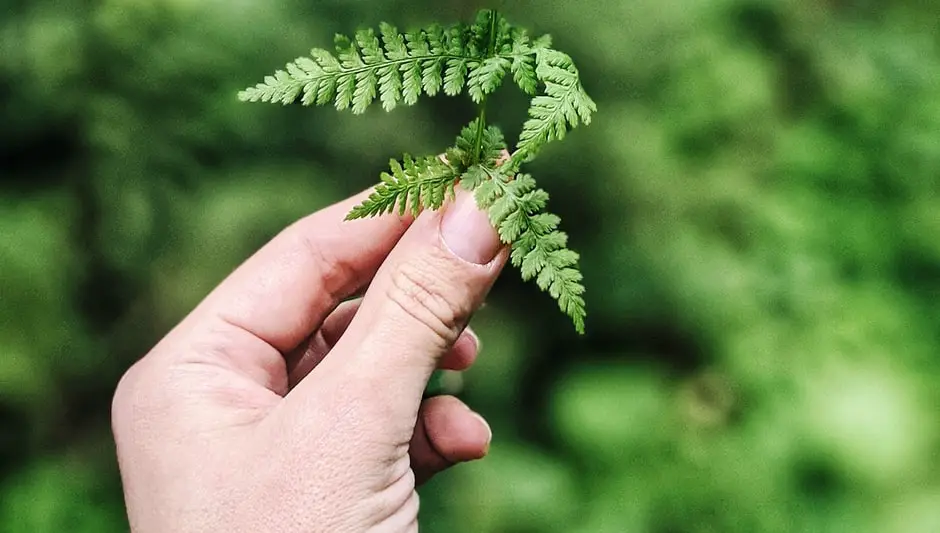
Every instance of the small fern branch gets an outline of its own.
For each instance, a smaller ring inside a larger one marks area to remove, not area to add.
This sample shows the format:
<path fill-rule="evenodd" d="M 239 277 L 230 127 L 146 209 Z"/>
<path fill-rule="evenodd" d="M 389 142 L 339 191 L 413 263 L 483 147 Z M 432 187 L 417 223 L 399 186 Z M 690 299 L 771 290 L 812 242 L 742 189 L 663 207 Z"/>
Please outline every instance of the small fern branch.
<path fill-rule="evenodd" d="M 447 198 L 454 198 L 454 188 L 459 175 L 453 167 L 436 157 L 427 157 L 416 159 L 406 154 L 401 163 L 394 159 L 390 161 L 391 173 L 382 173 L 381 182 L 364 202 L 352 209 L 345 220 L 377 216 L 397 210 L 400 216 L 408 212 L 416 216 L 424 209 L 438 210 Z"/>
<path fill-rule="evenodd" d="M 455 142 L 454 146 L 446 151 L 447 161 L 462 173 L 475 164 L 475 156 L 479 154 L 479 162 L 494 168 L 497 165 L 507 147 L 502 131 L 494 125 L 486 126 L 484 120 L 478 117 L 462 129 Z"/>
<path fill-rule="evenodd" d="M 339 110 L 349 109 L 355 114 L 362 114 L 377 97 L 386 111 L 390 111 L 400 104 L 414 105 L 422 93 L 433 96 L 442 91 L 449 96 L 456 96 L 466 88 L 472 99 L 478 103 L 497 88 L 506 74 L 512 70 L 516 82 L 527 91 L 537 83 L 534 61 L 535 48 L 524 31 L 511 27 L 504 18 L 491 11 L 482 11 L 473 25 L 457 24 L 447 27 L 434 25 L 402 34 L 393 26 L 382 22 L 378 36 L 373 29 L 359 30 L 353 39 L 339 34 L 335 39 L 335 54 L 323 49 L 313 48 L 310 57 L 298 58 L 260 83 L 238 93 L 242 101 L 290 104 L 299 99 L 304 106 L 332 104 Z"/>
<path fill-rule="evenodd" d="M 475 136 L 482 120 L 476 119 L 463 128 L 454 145 L 445 152 L 445 158 L 427 157 L 416 159 L 406 153 L 401 161 L 390 160 L 390 173 L 382 173 L 380 182 L 369 197 L 349 213 L 347 220 L 379 216 L 397 210 L 401 214 L 408 212 L 416 216 L 424 209 L 438 210 L 448 197 L 453 198 L 455 183 L 472 165 Z M 497 165 L 506 147 L 502 132 L 495 126 L 484 127 L 481 152 L 485 161 L 492 166 Z M 464 176 L 463 180 L 473 179 Z"/>
<path fill-rule="evenodd" d="M 592 115 L 597 109 L 595 103 L 584 90 L 581 84 L 579 72 L 569 55 L 550 48 L 536 48 L 536 66 L 535 71 L 537 79 L 545 85 L 545 95 L 537 96 L 532 100 L 528 113 L 530 118 L 523 124 L 523 130 L 512 158 L 515 166 L 534 158 L 541 147 L 551 141 L 563 139 L 569 128 L 577 127 L 579 123 L 590 124 Z"/>
<path fill-rule="evenodd" d="M 503 171 L 477 166 L 467 172 L 474 180 L 461 180 L 461 185 L 468 190 L 473 190 L 477 204 L 488 212 L 491 222 L 498 231 L 501 241 L 512 246 L 511 263 L 519 268 L 524 281 L 535 279 L 538 286 L 556 300 L 560 309 L 570 318 L 579 333 L 584 334 L 586 311 L 584 296 L 583 278 L 578 268 L 579 254 L 567 248 L 568 235 L 558 229 L 560 218 L 544 211 L 549 198 L 548 193 L 536 187 L 536 181 L 528 174 L 505 175 Z"/>

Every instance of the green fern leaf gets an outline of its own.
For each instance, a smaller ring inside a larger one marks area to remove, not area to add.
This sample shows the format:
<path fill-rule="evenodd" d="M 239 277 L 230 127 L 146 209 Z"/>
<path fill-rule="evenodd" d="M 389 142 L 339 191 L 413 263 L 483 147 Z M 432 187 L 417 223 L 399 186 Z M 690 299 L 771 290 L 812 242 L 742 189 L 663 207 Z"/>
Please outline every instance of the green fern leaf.
<path fill-rule="evenodd" d="M 492 44 L 496 36 L 499 24 L 499 16 L 494 14 L 491 10 L 483 10 L 477 12 L 475 20 L 471 25 L 469 29 L 469 40 L 468 38 L 469 49 L 474 57 L 480 57 L 486 55 Z"/>
<path fill-rule="evenodd" d="M 387 59 L 391 61 L 402 61 L 408 59 L 408 51 L 403 37 L 394 26 L 383 22 L 379 25 L 385 47 L 386 55 Z"/>
<path fill-rule="evenodd" d="M 501 130 L 495 126 L 481 127 L 481 120 L 477 118 L 463 128 L 455 141 L 455 145 L 446 152 L 448 162 L 462 170 L 466 169 L 475 163 L 474 154 L 479 154 L 479 162 L 495 167 L 503 156 L 503 152 L 507 147 Z"/>
<path fill-rule="evenodd" d="M 573 128 L 582 123 L 586 125 L 590 124 L 592 115 L 596 110 L 596 105 L 583 89 L 580 80 L 579 73 L 572 60 L 567 54 L 548 48 L 536 48 L 536 74 L 539 80 L 544 83 L 546 95 L 533 98 L 529 111 L 529 119 L 525 123 L 513 158 L 517 164 L 532 159 L 543 145 L 551 141 L 563 139 L 569 128 Z"/>
<path fill-rule="evenodd" d="M 510 70 L 513 76 L 513 80 L 520 89 L 525 93 L 529 95 L 535 95 L 538 87 L 538 79 L 535 69 L 535 58 L 533 53 L 530 53 L 533 49 L 528 36 L 524 30 L 513 28 L 508 44 L 512 54 L 512 61 L 510 66 Z"/>
<path fill-rule="evenodd" d="M 473 62 L 468 81 L 470 98 L 476 103 L 482 102 L 485 97 L 493 92 L 501 84 L 502 80 L 506 73 L 511 67 L 512 62 L 508 58 L 496 56 L 487 58 L 481 62 Z"/>
<path fill-rule="evenodd" d="M 395 108 L 402 97 L 402 80 L 395 65 L 388 64 L 380 67 L 376 70 L 379 76 L 380 98 L 383 108 L 387 111 L 391 111 Z"/>
<path fill-rule="evenodd" d="M 519 54 L 515 56 L 511 64 L 511 70 L 514 81 L 521 90 L 527 94 L 533 95 L 537 92 L 538 82 L 535 70 L 535 62 L 532 56 Z"/>
<path fill-rule="evenodd" d="M 468 65 L 469 59 L 460 57 L 452 57 L 446 61 L 446 68 L 443 81 L 443 86 L 445 94 L 449 96 L 454 96 L 458 95 L 462 92 L 466 82 L 467 75 L 469 70 Z"/>
<path fill-rule="evenodd" d="M 460 183 L 463 189 L 469 191 L 473 191 L 479 187 L 483 183 L 484 183 L 488 176 L 481 166 L 475 165 L 465 171 L 465 173 L 461 176 Z"/>
<path fill-rule="evenodd" d="M 497 166 L 502 158 L 507 147 L 502 131 L 497 127 L 492 125 L 485 128 L 483 132 L 479 153 L 481 162 L 490 166 Z"/>
<path fill-rule="evenodd" d="M 536 188 L 535 180 L 528 174 L 505 175 L 499 171 L 477 166 L 475 197 L 479 206 L 487 211 L 492 224 L 497 228 L 501 240 L 512 247 L 511 262 L 520 269 L 524 281 L 535 279 L 538 286 L 556 300 L 561 310 L 568 315 L 578 332 L 583 334 L 586 311 L 581 274 L 577 267 L 579 255 L 566 247 L 567 235 L 557 229 L 559 222 L 558 216 L 543 212 L 550 196 L 544 190 Z"/>
<path fill-rule="evenodd" d="M 409 212 L 416 217 L 424 208 L 436 210 L 440 208 L 448 196 L 453 197 L 454 186 L 459 176 L 453 167 L 445 163 L 436 157 L 427 157 L 416 159 L 406 154 L 401 162 L 394 159 L 390 161 L 390 173 L 382 173 L 380 182 L 370 196 L 347 215 L 347 220 L 377 216 L 396 211 L 401 215 Z"/>
<path fill-rule="evenodd" d="M 449 96 L 458 96 L 467 86 L 472 100 L 479 102 L 497 89 L 506 73 L 511 71 L 517 84 L 531 95 L 538 80 L 534 72 L 536 45 L 528 42 L 525 32 L 512 27 L 502 16 L 483 10 L 472 25 L 455 24 L 446 28 L 436 25 L 402 34 L 392 25 L 383 22 L 379 28 L 380 39 L 371 29 L 357 31 L 354 40 L 340 34 L 334 38 L 335 55 L 323 49 L 312 49 L 310 58 L 300 58 L 265 78 L 264 82 L 240 92 L 238 97 L 244 101 L 290 104 L 300 97 L 302 105 L 323 105 L 332 102 L 338 111 L 349 109 L 355 114 L 363 113 L 377 97 L 385 110 L 390 111 L 400 103 L 414 105 L 422 93 L 433 96 L 442 91 Z"/>
<path fill-rule="evenodd" d="M 340 64 L 343 69 L 347 70 L 357 70 L 366 65 L 354 43 L 346 36 L 337 33 L 334 38 L 334 42 Z"/>
<path fill-rule="evenodd" d="M 372 29 L 359 30 L 356 34 L 356 44 L 359 46 L 364 64 L 373 65 L 381 63 L 385 60 L 380 41 Z"/>
<path fill-rule="evenodd" d="M 405 33 L 406 46 L 409 52 L 409 57 L 417 57 L 428 56 L 431 54 L 430 47 L 426 33 L 422 30 L 412 30 Z"/>

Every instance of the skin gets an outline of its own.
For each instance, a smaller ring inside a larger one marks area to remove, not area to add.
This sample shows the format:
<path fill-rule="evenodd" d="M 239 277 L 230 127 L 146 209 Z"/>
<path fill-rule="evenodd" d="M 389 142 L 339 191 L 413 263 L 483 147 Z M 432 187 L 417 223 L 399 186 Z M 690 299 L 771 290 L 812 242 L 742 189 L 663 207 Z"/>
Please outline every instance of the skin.
<path fill-rule="evenodd" d="M 454 397 L 421 398 L 434 368 L 467 369 L 478 355 L 479 341 L 465 325 L 482 302 L 509 255 L 487 220 L 466 192 L 440 212 L 424 212 L 416 219 L 391 216 L 344 222 L 346 212 L 365 198 L 368 191 L 309 216 L 288 227 L 223 281 L 201 304 L 124 375 L 113 397 L 112 422 L 131 529 L 135 532 L 417 532 L 418 485 L 454 464 L 484 457 L 492 436 L 486 421 Z"/>

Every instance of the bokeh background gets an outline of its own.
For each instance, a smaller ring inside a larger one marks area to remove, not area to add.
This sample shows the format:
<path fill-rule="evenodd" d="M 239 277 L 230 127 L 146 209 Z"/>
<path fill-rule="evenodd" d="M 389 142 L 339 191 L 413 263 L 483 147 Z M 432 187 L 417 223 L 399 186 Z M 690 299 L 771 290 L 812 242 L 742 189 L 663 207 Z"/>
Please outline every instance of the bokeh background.
<path fill-rule="evenodd" d="M 588 336 L 579 339 L 549 298 L 508 270 L 474 323 L 485 344 L 479 363 L 464 376 L 463 398 L 492 421 L 496 438 L 488 460 L 460 467 L 422 489 L 422 531 L 462 533 L 769 533 L 774 532 L 937 533 L 940 527 L 940 3 L 908 0 L 651 0 L 509 1 L 501 7 L 514 22 L 554 35 L 556 47 L 573 54 L 600 109 L 593 124 L 548 149 L 530 169 L 548 191 L 582 260 L 589 300 Z M 16 533 L 127 531 L 109 427 L 109 399 L 119 376 L 237 264 L 289 222 L 372 184 L 391 156 L 439 152 L 474 112 L 467 99 L 433 98 L 387 115 L 377 108 L 358 118 L 329 109 L 240 104 L 235 92 L 315 46 L 329 46 L 332 34 L 389 20 L 403 27 L 468 18 L 481 4 L 459 0 L 360 1 L 177 0 L 0 0 L 0 530 Z M 496 97 L 497 121 L 514 139 L 524 118 L 524 100 L 508 89 Z"/>

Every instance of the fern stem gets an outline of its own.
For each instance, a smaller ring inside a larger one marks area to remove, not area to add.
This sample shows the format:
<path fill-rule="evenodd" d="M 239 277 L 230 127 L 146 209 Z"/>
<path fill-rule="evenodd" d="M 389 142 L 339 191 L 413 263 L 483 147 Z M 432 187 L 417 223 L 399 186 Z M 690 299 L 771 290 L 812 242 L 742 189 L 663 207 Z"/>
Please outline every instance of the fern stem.
<path fill-rule="evenodd" d="M 440 55 L 419 55 L 397 60 L 386 60 L 378 63 L 368 64 L 360 67 L 350 68 L 343 66 L 339 67 L 340 73 L 353 75 L 377 69 L 381 67 L 390 65 L 399 66 L 403 64 L 433 60 L 446 60 L 450 59 L 465 60 L 478 60 L 481 58 L 471 55 L 442 54 Z M 518 53 L 514 54 L 499 54 L 493 57 L 501 57 L 507 59 L 512 59 L 532 55 L 528 53 Z M 326 76 L 336 76 L 331 73 Z"/>
<path fill-rule="evenodd" d="M 498 22 L 498 14 L 496 10 L 492 10 L 490 20 L 490 34 L 487 52 L 487 56 L 493 56 L 496 50 L 495 49 L 497 37 Z"/>
<path fill-rule="evenodd" d="M 477 128 L 474 140 L 473 155 L 472 161 L 474 165 L 481 163 L 482 151 L 482 145 L 483 137 L 486 126 L 486 98 L 484 98 L 482 102 L 478 105 L 479 112 L 477 122 Z"/>
<path fill-rule="evenodd" d="M 481 163 L 482 153 L 482 144 L 484 132 L 486 128 L 486 108 L 488 96 L 484 96 L 478 107 L 479 112 L 477 122 L 477 129 L 474 144 L 473 159 L 473 163 L 477 164 Z M 487 56 L 490 57 L 495 54 L 495 50 L 497 38 L 498 20 L 498 14 L 496 10 L 492 10 L 490 14 L 490 28 L 489 41 L 487 47 Z"/>

